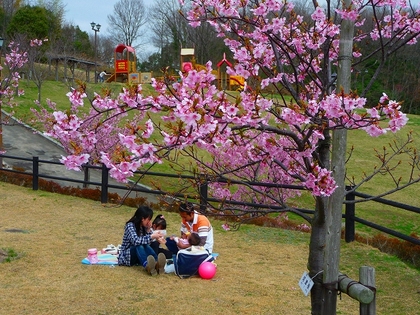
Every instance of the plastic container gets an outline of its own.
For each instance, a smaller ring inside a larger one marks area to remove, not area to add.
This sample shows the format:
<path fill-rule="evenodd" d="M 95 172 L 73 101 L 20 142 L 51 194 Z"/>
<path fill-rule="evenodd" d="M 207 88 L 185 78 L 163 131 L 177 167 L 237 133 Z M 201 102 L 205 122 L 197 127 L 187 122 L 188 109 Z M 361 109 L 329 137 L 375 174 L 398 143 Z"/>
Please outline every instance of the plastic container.
<path fill-rule="evenodd" d="M 88 256 L 87 258 L 91 264 L 95 264 L 98 263 L 97 249 L 95 248 L 90 248 L 92 249 L 88 249 Z"/>

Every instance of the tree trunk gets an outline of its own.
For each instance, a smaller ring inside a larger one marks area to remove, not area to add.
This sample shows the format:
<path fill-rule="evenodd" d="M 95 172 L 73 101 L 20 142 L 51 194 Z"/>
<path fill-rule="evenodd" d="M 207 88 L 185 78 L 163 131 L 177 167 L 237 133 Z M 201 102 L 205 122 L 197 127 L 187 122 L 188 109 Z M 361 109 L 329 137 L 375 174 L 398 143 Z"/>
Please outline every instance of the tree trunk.
<path fill-rule="evenodd" d="M 311 314 L 316 315 L 322 315 L 323 295 L 323 280 L 322 276 L 324 265 L 324 255 L 326 244 L 326 215 L 328 202 L 328 198 L 322 197 L 317 197 L 316 202 L 315 213 L 311 223 L 311 233 L 309 251 L 308 265 L 309 275 L 315 283 L 311 291 Z M 324 140 L 319 142 L 317 152 L 319 156 L 319 163 L 325 168 L 329 169 L 330 161 L 330 143 L 331 139 L 329 131 L 324 131 Z"/>
<path fill-rule="evenodd" d="M 327 208 L 327 198 L 316 197 L 316 207 L 314 216 L 311 225 L 311 231 L 308 264 L 309 275 L 315 283 L 311 290 L 311 314 L 316 315 L 322 315 L 323 291 L 322 271 L 324 266 L 325 237 L 326 233 L 325 215 Z"/>
<path fill-rule="evenodd" d="M 326 242 L 323 278 L 323 315 L 336 315 L 337 294 L 339 270 L 342 212 L 345 187 L 345 166 L 347 139 L 347 130 L 334 130 L 332 138 L 331 168 L 333 172 L 333 176 L 338 187 L 328 200 L 328 210 L 326 215 L 327 227 Z M 351 68 L 353 41 L 354 22 L 347 20 L 343 20 L 341 26 L 337 78 L 337 84 L 336 93 L 344 92 L 349 94 L 351 81 Z M 350 1 L 344 0 L 343 8 L 349 7 Z"/>

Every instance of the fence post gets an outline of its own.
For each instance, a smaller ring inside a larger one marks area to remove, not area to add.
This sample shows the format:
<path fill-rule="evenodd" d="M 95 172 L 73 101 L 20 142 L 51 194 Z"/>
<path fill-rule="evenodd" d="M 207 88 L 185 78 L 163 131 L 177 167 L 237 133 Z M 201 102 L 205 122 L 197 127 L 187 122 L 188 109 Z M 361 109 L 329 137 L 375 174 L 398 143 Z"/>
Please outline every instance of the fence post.
<path fill-rule="evenodd" d="M 33 190 L 38 190 L 39 186 L 39 157 L 37 157 L 33 156 L 33 181 L 32 179 Z"/>
<path fill-rule="evenodd" d="M 84 177 L 83 188 L 88 188 L 89 186 L 88 182 L 90 181 L 90 173 L 89 166 L 88 164 L 84 164 L 82 167 L 84 172 Z"/>
<path fill-rule="evenodd" d="M 347 242 L 351 242 L 355 240 L 355 203 L 351 202 L 353 203 L 346 203 L 345 206 L 345 241 Z M 347 201 L 353 201 L 355 200 L 355 196 L 353 192 L 351 192 L 346 194 L 345 199 Z M 353 187 L 347 186 L 346 185 L 346 190 L 349 190 Z"/>
<path fill-rule="evenodd" d="M 202 176 L 202 180 L 200 180 L 199 195 L 200 193 L 200 210 L 204 211 L 207 207 L 208 191 L 208 183 L 207 178 L 206 176 Z"/>
<path fill-rule="evenodd" d="M 374 297 L 371 303 L 368 304 L 360 303 L 360 315 L 376 315 L 376 299 L 375 276 L 375 269 L 372 267 L 366 266 L 362 266 L 359 270 L 359 282 L 369 288 L 374 292 Z"/>
<path fill-rule="evenodd" d="M 109 171 L 105 164 L 102 164 L 102 172 L 101 191 L 101 203 L 107 203 L 108 201 L 108 181 Z"/>

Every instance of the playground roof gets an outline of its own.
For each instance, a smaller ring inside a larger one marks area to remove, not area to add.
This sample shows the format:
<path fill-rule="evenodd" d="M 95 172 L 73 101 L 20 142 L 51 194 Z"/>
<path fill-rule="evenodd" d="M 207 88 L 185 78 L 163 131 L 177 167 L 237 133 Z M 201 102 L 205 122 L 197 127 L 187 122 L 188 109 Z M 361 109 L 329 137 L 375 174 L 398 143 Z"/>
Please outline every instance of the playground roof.
<path fill-rule="evenodd" d="M 115 52 L 120 53 L 122 53 L 126 48 L 128 52 L 135 53 L 135 49 L 133 47 L 122 44 L 118 44 L 116 48 L 115 47 Z"/>
<path fill-rule="evenodd" d="M 57 56 L 51 57 L 50 55 L 50 60 L 55 61 L 62 61 L 71 63 L 75 63 L 87 65 L 95 65 L 95 62 L 93 62 L 76 58 L 67 56 Z"/>
<path fill-rule="evenodd" d="M 190 55 L 194 55 L 194 48 L 182 48 L 181 51 L 181 55 L 183 56 Z"/>
<path fill-rule="evenodd" d="M 232 67 L 232 64 L 226 59 L 226 55 L 224 52 L 223 57 L 223 58 L 217 65 L 217 67 L 221 67 L 221 64 L 222 66 L 225 62 L 229 67 Z"/>

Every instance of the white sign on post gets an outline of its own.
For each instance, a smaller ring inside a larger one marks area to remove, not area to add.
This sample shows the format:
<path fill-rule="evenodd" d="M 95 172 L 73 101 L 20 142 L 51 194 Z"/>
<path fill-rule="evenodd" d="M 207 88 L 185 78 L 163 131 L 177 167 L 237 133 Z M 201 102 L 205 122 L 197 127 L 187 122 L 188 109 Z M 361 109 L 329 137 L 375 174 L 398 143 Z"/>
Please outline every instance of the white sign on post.
<path fill-rule="evenodd" d="M 299 282 L 299 285 L 305 296 L 308 296 L 309 293 L 314 284 L 313 280 L 311 279 L 307 273 L 308 272 L 304 272 Z"/>

